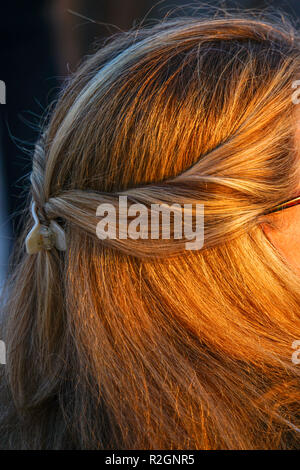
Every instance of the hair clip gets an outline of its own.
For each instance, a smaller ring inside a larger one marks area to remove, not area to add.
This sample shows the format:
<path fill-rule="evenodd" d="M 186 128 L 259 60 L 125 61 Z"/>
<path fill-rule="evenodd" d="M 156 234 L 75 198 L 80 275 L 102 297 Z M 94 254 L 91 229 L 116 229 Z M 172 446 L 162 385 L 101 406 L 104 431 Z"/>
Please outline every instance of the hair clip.
<path fill-rule="evenodd" d="M 64 230 L 53 220 L 51 220 L 49 226 L 43 225 L 40 222 L 37 215 L 35 202 L 33 202 L 31 206 L 31 210 L 32 216 L 34 220 L 34 225 L 28 234 L 25 241 L 26 246 L 26 250 L 28 254 L 34 254 L 44 249 L 47 250 L 51 250 L 54 246 L 60 251 L 66 251 L 66 239 Z"/>

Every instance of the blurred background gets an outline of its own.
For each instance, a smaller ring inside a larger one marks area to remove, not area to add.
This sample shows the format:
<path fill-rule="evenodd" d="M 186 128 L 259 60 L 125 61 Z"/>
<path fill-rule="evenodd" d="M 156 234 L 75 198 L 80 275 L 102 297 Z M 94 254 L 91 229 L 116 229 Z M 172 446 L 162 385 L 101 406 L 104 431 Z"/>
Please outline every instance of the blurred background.
<path fill-rule="evenodd" d="M 127 30 L 141 22 L 146 23 L 171 15 L 195 14 L 195 7 L 198 15 L 209 7 L 213 9 L 217 6 L 228 8 L 251 9 L 263 9 L 280 10 L 294 19 L 300 18 L 300 0 L 237 0 L 233 1 L 169 0 L 154 1 L 148 0 L 12 0 L 1 3 L 0 29 L 0 186 L 0 285 L 5 275 L 9 255 L 14 241 L 21 229 L 21 215 L 26 201 L 31 167 L 31 154 L 47 109 L 54 101 L 67 76 L 74 71 L 84 56 L 93 52 L 109 36 L 121 30 Z"/>

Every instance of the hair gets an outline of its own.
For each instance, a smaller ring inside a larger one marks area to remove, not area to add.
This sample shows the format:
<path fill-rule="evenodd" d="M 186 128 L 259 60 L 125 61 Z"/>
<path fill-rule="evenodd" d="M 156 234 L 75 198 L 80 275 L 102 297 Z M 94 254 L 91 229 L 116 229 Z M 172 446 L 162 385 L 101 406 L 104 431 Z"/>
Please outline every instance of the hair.
<path fill-rule="evenodd" d="M 0 448 L 23 449 L 293 449 L 299 444 L 300 368 L 291 361 L 293 341 L 300 338 L 300 280 L 265 236 L 262 226 L 265 211 L 293 195 L 299 182 L 299 160 L 295 143 L 295 107 L 291 101 L 292 83 L 300 73 L 300 42 L 296 30 L 286 22 L 252 17 L 233 16 L 210 18 L 175 18 L 117 35 L 84 62 L 66 84 L 35 148 L 29 204 L 33 199 L 44 224 L 56 218 L 66 230 L 67 250 L 61 253 L 55 249 L 27 255 L 23 241 L 33 221 L 27 208 L 26 225 L 4 298 L 2 335 L 7 347 L 7 360 L 2 379 L 0 433 Z M 105 201 L 117 206 L 119 195 L 126 195 L 131 203 L 203 203 L 205 212 L 204 248 L 194 251 L 185 250 L 181 240 L 99 239 L 96 234 L 96 208 Z"/>

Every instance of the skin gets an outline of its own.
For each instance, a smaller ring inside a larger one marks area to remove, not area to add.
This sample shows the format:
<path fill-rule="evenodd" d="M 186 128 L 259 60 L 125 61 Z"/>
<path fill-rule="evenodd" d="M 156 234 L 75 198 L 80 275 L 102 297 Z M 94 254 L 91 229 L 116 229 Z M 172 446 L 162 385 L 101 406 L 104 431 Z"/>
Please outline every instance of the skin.
<path fill-rule="evenodd" d="M 300 205 L 298 205 L 268 216 L 271 224 L 263 224 L 263 228 L 267 236 L 273 245 L 281 254 L 292 268 L 300 275 Z M 299 194 L 300 192 L 300 185 L 299 187 Z"/>

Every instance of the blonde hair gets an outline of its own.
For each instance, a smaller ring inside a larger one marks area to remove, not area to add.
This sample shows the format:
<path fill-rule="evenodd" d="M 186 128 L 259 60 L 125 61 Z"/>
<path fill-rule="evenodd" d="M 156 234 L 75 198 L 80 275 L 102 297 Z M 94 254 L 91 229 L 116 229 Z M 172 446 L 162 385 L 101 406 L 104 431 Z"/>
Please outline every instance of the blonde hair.
<path fill-rule="evenodd" d="M 299 280 L 268 241 L 261 228 L 264 211 L 292 195 L 299 180 L 291 86 L 300 69 L 300 42 L 295 30 L 286 24 L 252 18 L 235 17 L 209 19 L 185 18 L 172 20 L 120 35 L 86 60 L 66 86 L 36 148 L 33 161 L 31 197 L 36 202 L 41 220 L 58 219 L 66 230 L 68 249 L 64 254 L 52 249 L 29 257 L 22 246 L 6 295 L 4 333 L 8 358 L 2 392 L 1 443 L 2 448 L 65 449 L 295 449 L 299 434 L 299 368 L 291 362 L 292 342 L 300 337 L 299 307 L 300 301 Z M 185 251 L 181 240 L 99 240 L 96 235 L 96 207 L 104 201 L 116 205 L 120 193 L 132 202 L 203 203 L 205 208 L 205 228 L 204 249 L 195 252 Z M 33 222 L 28 214 L 25 235 Z"/>

